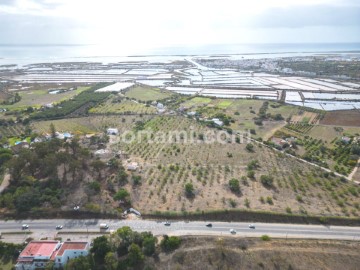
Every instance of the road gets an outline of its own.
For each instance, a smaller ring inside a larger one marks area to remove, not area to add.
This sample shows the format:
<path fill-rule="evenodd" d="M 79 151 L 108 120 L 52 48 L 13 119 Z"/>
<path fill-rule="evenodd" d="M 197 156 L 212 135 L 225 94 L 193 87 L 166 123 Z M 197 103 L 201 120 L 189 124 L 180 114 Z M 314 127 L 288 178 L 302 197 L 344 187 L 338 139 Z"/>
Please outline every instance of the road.
<path fill-rule="evenodd" d="M 105 219 L 99 220 L 90 219 L 86 220 L 68 220 L 62 219 L 46 220 L 45 220 L 0 221 L 0 231 L 3 233 L 18 233 L 25 232 L 21 230 L 21 224 L 28 224 L 33 238 L 38 239 L 41 237 L 53 237 L 56 233 L 55 225 L 63 225 L 62 234 L 73 233 L 79 232 L 93 234 L 100 232 L 99 223 L 108 223 L 110 231 L 115 230 L 123 226 L 130 226 L 133 230 L 140 231 L 150 231 L 155 235 L 161 235 L 165 234 L 172 235 L 202 235 L 244 237 L 257 237 L 266 234 L 272 237 L 281 238 L 301 238 L 324 239 L 333 239 L 360 240 L 360 227 L 323 226 L 319 225 L 278 224 L 259 223 L 255 223 L 256 229 L 249 229 L 249 223 L 229 222 L 212 222 L 211 229 L 205 226 L 208 222 L 195 221 L 191 222 L 177 221 L 171 222 L 170 226 L 165 226 L 164 222 L 148 220 L 109 220 Z M 237 232 L 234 236 L 228 231 L 233 228 Z"/>

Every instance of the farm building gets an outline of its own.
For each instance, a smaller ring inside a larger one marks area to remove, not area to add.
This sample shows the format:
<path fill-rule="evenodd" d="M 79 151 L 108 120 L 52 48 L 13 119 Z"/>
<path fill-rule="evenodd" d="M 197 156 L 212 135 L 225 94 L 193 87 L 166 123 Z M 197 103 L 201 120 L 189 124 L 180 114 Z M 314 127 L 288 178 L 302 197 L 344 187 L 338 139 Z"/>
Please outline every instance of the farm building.
<path fill-rule="evenodd" d="M 127 165 L 127 170 L 132 171 L 136 171 L 138 168 L 138 163 L 136 162 L 132 162 L 128 164 Z"/>
<path fill-rule="evenodd" d="M 107 134 L 110 135 L 118 135 L 119 133 L 118 129 L 116 128 L 108 128 L 107 130 Z"/>

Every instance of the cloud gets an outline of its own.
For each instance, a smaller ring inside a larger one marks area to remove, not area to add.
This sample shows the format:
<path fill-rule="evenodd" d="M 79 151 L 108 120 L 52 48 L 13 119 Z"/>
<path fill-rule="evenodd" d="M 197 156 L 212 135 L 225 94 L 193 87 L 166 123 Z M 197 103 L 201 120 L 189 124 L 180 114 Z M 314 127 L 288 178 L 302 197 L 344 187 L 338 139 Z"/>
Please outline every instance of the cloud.
<path fill-rule="evenodd" d="M 273 8 L 267 10 L 253 21 L 253 26 L 271 28 L 282 27 L 295 28 L 313 26 L 358 26 L 360 29 L 360 6 L 344 6 L 340 7 L 330 6 L 322 6 L 319 5 L 315 6 L 301 6 L 285 8 Z"/>
<path fill-rule="evenodd" d="M 129 1 L 107 0 L 98 1 L 80 0 L 0 0 L 0 34 L 2 43 L 114 43 L 129 47 L 142 46 L 178 44 L 192 44 L 246 42 L 285 42 L 295 42 L 301 37 L 309 41 L 324 42 L 337 40 L 345 42 L 356 39 L 360 41 L 360 1 L 350 0 L 253 0 L 249 1 L 229 0 L 213 0 L 203 1 L 185 0 L 181 1 L 155 0 L 150 1 L 138 0 Z"/>

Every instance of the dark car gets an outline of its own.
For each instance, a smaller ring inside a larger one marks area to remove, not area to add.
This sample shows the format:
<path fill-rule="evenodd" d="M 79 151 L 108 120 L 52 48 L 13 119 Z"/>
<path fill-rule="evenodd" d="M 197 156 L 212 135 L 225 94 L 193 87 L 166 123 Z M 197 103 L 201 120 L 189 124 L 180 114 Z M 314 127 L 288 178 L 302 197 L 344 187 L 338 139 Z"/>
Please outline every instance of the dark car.
<path fill-rule="evenodd" d="M 206 227 L 212 227 L 212 225 L 213 224 L 210 223 L 206 224 Z"/>
<path fill-rule="evenodd" d="M 171 223 L 167 221 L 163 224 L 166 226 L 170 226 L 171 224 Z"/>

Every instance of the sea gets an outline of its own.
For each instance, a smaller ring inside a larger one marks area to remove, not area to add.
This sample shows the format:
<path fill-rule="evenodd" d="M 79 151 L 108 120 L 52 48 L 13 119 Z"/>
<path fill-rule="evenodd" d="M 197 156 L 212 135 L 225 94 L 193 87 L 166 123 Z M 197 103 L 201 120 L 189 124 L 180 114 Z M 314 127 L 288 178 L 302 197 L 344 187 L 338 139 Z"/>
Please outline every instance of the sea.
<path fill-rule="evenodd" d="M 313 55 L 316 54 L 323 54 L 360 55 L 360 43 L 282 43 L 260 44 L 219 44 L 190 46 L 188 45 L 181 46 L 145 48 L 125 51 L 119 46 L 111 44 L 100 45 L 94 44 L 0 44 L 0 65 L 8 65 L 12 64 L 20 66 L 37 63 L 62 62 L 100 62 L 105 64 L 126 61 L 140 61 L 149 59 L 162 61 L 160 60 L 180 59 L 186 56 L 223 56 L 232 55 L 246 59 L 284 57 Z"/>

